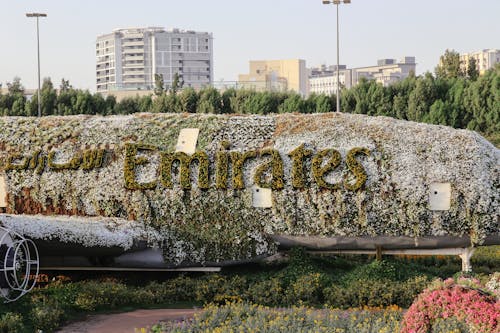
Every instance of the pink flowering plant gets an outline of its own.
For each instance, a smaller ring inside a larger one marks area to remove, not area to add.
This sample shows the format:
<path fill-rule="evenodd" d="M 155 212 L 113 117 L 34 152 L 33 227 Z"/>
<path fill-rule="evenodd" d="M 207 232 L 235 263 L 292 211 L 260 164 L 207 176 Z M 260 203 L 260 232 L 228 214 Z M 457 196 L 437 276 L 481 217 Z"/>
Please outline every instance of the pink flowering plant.
<path fill-rule="evenodd" d="M 440 280 L 435 281 L 430 287 L 420 294 L 404 316 L 401 333 L 424 333 L 432 331 L 433 326 L 438 320 L 442 319 L 453 318 L 465 324 L 468 329 L 472 332 L 483 333 L 500 333 L 500 302 L 497 296 L 491 290 L 487 290 L 478 279 L 460 277 L 456 279 L 450 278 L 444 281 Z"/>

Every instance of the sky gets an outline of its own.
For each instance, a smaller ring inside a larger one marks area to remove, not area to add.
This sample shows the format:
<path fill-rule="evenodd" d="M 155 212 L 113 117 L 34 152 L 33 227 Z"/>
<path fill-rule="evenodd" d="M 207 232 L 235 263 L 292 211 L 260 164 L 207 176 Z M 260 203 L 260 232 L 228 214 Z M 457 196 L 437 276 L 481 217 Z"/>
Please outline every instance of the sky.
<path fill-rule="evenodd" d="M 26 88 L 36 88 L 37 76 L 36 43 L 36 20 L 25 16 L 26 12 L 45 12 L 49 17 L 40 19 L 41 77 L 50 77 L 57 87 L 64 77 L 76 88 L 95 90 L 95 40 L 98 35 L 108 33 L 117 28 L 155 26 L 212 32 L 214 37 L 214 81 L 234 81 L 240 73 L 248 73 L 248 60 L 305 58 L 307 67 L 336 63 L 336 14 L 334 5 L 323 5 L 321 0 L 189 0 L 150 0 L 0 0 L 0 83 L 7 84 L 17 75 Z M 500 0 L 352 0 L 351 4 L 340 5 L 340 63 L 352 67 L 375 65 L 377 59 L 416 56 L 417 73 L 432 72 L 446 49 L 453 49 L 461 53 L 487 49 L 500 49 Z"/>

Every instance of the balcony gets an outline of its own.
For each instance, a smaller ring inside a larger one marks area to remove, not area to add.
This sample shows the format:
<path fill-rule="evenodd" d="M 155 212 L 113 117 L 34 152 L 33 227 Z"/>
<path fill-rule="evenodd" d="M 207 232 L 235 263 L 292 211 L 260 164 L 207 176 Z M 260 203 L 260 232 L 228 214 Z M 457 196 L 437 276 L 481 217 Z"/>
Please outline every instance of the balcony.
<path fill-rule="evenodd" d="M 125 61 L 135 61 L 139 60 L 142 61 L 144 60 L 144 56 L 143 55 L 135 56 L 130 55 L 126 55 L 124 58 Z"/>
<path fill-rule="evenodd" d="M 144 49 L 125 49 L 122 51 L 124 55 L 135 54 L 142 54 L 144 53 Z"/>
<path fill-rule="evenodd" d="M 123 47 L 134 46 L 144 46 L 144 41 L 140 40 L 142 41 L 124 41 L 122 44 Z"/>
<path fill-rule="evenodd" d="M 125 78 L 124 76 L 123 80 L 123 84 L 136 83 L 144 83 L 145 81 L 145 79 L 143 78 Z"/>

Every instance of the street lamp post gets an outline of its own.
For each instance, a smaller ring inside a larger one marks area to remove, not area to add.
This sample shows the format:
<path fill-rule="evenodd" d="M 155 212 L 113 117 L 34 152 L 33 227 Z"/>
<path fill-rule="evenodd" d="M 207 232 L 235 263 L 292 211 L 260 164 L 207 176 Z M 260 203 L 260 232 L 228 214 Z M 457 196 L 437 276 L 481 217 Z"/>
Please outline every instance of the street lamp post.
<path fill-rule="evenodd" d="M 41 117 L 41 108 L 40 79 L 40 53 L 39 32 L 39 17 L 45 17 L 48 15 L 44 13 L 26 13 L 26 17 L 36 17 L 37 31 L 37 51 L 38 57 L 37 55 L 38 67 L 38 117 Z"/>
<path fill-rule="evenodd" d="M 347 4 L 351 3 L 351 0 L 323 0 L 322 3 L 326 5 L 329 4 L 334 4 L 336 5 L 337 27 L 337 65 L 336 72 L 337 70 L 336 99 L 336 111 L 340 113 L 340 82 L 339 61 L 339 4 L 342 3 Z"/>

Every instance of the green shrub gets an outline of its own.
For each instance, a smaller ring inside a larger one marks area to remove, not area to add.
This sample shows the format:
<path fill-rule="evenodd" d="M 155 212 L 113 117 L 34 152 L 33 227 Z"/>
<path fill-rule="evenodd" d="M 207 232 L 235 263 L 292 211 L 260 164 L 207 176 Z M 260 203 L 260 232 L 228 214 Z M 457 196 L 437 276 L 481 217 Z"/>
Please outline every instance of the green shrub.
<path fill-rule="evenodd" d="M 398 305 L 404 308 L 408 308 L 413 302 L 416 297 L 428 286 L 431 281 L 427 276 L 417 276 L 410 279 L 399 283 L 395 294 L 396 298 L 393 303 Z"/>
<path fill-rule="evenodd" d="M 326 303 L 333 307 L 347 309 L 347 308 L 368 306 L 371 307 L 383 307 L 393 305 L 397 305 L 403 307 L 407 307 L 411 305 L 416 296 L 429 284 L 428 278 L 424 276 L 420 276 L 403 282 L 390 281 L 386 280 L 360 280 L 351 282 L 347 287 L 334 285 L 324 290 Z"/>
<path fill-rule="evenodd" d="M 298 278 L 291 284 L 289 286 L 285 293 L 285 297 L 287 304 L 294 305 L 298 304 L 311 305 L 321 304 L 323 301 L 323 289 L 327 283 L 328 279 L 324 274 L 318 273 L 312 273 L 303 275 Z"/>
<path fill-rule="evenodd" d="M 225 276 L 217 274 L 210 274 L 206 278 L 196 281 L 195 292 L 195 300 L 199 302 L 208 303 L 216 301 L 220 302 L 221 300 L 232 299 L 236 296 L 243 295 L 247 287 L 247 282 L 245 277 L 239 276 L 234 276 L 230 278 L 226 278 Z"/>
<path fill-rule="evenodd" d="M 334 308 L 346 309 L 352 307 L 357 307 L 357 295 L 353 293 L 350 289 L 343 287 L 339 285 L 333 285 L 324 290 L 325 303 Z"/>
<path fill-rule="evenodd" d="M 280 272 L 279 276 L 283 281 L 284 285 L 287 286 L 293 283 L 299 278 L 304 275 L 319 271 L 318 270 L 310 255 L 306 252 L 304 248 L 300 247 L 294 247 L 289 252 L 289 264 Z"/>
<path fill-rule="evenodd" d="M 354 281 L 363 280 L 388 280 L 393 281 L 397 280 L 397 269 L 394 263 L 389 261 L 383 260 L 375 260 L 365 265 L 361 265 L 357 267 L 348 274 L 344 278 L 346 285 Z"/>
<path fill-rule="evenodd" d="M 200 89 L 197 108 L 196 113 L 207 113 L 218 114 L 222 113 L 222 99 L 219 91 L 212 87 L 207 87 L 201 90 Z"/>
<path fill-rule="evenodd" d="M 193 88 L 190 87 L 183 89 L 179 96 L 179 103 L 181 108 L 180 112 L 192 113 L 196 113 L 197 109 L 198 97 L 197 93 Z"/>
<path fill-rule="evenodd" d="M 16 333 L 21 332 L 24 330 L 23 319 L 22 315 L 21 315 L 17 313 L 7 312 L 0 316 L 0 333 Z"/>
<path fill-rule="evenodd" d="M 252 284 L 248 287 L 246 298 L 252 302 L 256 304 L 263 305 L 278 305 L 282 304 L 284 291 L 281 279 L 277 278 L 271 278 L 265 280 L 259 281 Z"/>
<path fill-rule="evenodd" d="M 162 283 L 154 282 L 149 283 L 146 287 L 142 288 L 150 294 L 152 298 L 152 302 L 157 303 L 169 303 L 181 301 L 191 301 L 195 299 L 195 292 L 197 281 L 194 279 L 182 275 L 172 279 L 168 280 Z"/>
<path fill-rule="evenodd" d="M 63 319 L 64 311 L 59 308 L 47 305 L 38 305 L 32 309 L 30 314 L 33 325 L 35 329 L 40 330 L 44 332 L 49 332 L 53 331 L 60 326 Z"/>
<path fill-rule="evenodd" d="M 84 283 L 80 283 L 81 290 L 77 294 L 74 305 L 78 309 L 88 311 L 93 311 L 100 308 L 112 309 L 124 305 L 134 304 L 133 291 L 124 284 L 114 281 L 87 281 Z"/>

